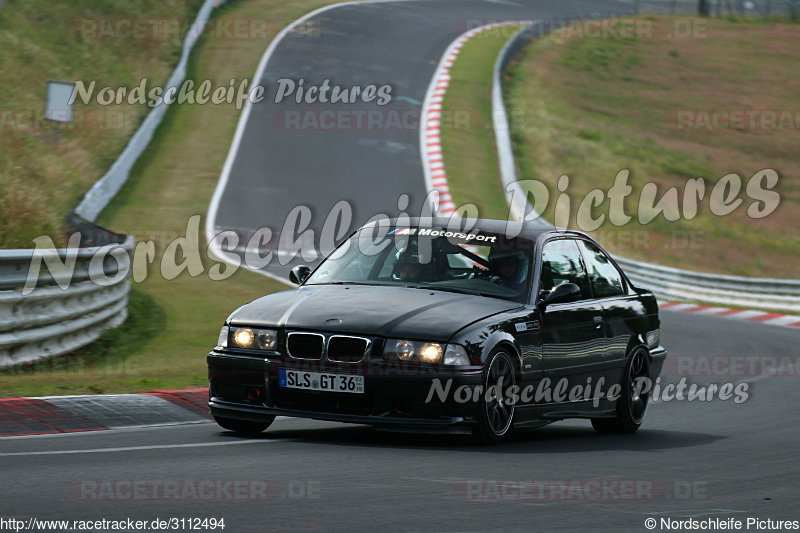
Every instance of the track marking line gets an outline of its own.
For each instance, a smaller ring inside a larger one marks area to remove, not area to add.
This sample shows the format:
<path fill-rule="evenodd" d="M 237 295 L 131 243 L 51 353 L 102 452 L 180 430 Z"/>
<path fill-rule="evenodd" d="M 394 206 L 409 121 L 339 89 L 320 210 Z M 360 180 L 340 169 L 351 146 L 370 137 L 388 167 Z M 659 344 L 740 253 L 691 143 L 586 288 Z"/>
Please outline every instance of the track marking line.
<path fill-rule="evenodd" d="M 204 230 L 210 254 L 220 261 L 237 268 L 241 266 L 292 287 L 296 286 L 287 279 L 264 270 L 252 270 L 243 262 L 238 265 L 233 264 L 222 251 L 219 242 L 212 240 L 216 234 L 216 220 L 220 202 L 227 186 L 233 165 L 239 152 L 240 145 L 246 129 L 253 106 L 252 102 L 247 98 L 245 103 L 219 179 L 206 213 Z M 253 79 L 255 83 L 260 83 L 264 79 L 268 62 L 281 42 L 296 28 L 308 20 L 328 11 L 347 6 L 371 5 L 386 3 L 411 3 L 417 0 L 367 0 L 365 1 L 348 1 L 321 7 L 304 15 L 283 28 L 272 40 L 260 60 Z"/>
<path fill-rule="evenodd" d="M 137 446 L 84 449 L 60 450 L 34 451 L 22 452 L 0 453 L 0 457 L 38 456 L 45 455 L 65 455 L 95 453 L 110 453 L 145 450 L 197 448 L 259 443 L 291 442 L 291 439 L 249 439 L 240 441 L 222 442 L 194 443 L 181 444 Z"/>

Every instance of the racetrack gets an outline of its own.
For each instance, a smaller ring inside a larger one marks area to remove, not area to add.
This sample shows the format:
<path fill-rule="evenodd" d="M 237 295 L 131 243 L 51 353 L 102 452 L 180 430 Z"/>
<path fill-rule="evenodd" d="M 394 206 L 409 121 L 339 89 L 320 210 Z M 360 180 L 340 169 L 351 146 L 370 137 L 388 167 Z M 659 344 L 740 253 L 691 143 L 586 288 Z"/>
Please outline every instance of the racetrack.
<path fill-rule="evenodd" d="M 553 2 L 538 0 L 503 1 L 437 0 L 348 5 L 319 13 L 281 39 L 268 53 L 268 60 L 259 76 L 266 89 L 264 101 L 246 108 L 211 207 L 206 227 L 212 235 L 229 228 L 242 234 L 239 254 L 253 231 L 265 227 L 271 229 L 273 238 L 264 249 L 275 249 L 291 209 L 301 205 L 310 208 L 310 227 L 317 237 L 309 248 L 318 249 L 320 230 L 335 204 L 346 201 L 353 220 L 346 226 L 354 230 L 371 217 L 379 214 L 421 216 L 426 190 L 419 144 L 419 110 L 439 60 L 451 42 L 471 28 L 492 22 L 549 18 L 584 12 L 627 12 L 631 5 L 612 1 L 585 1 Z M 296 92 L 276 103 L 280 80 L 289 78 L 298 83 L 303 78 L 305 87 L 321 86 L 325 79 L 341 88 L 391 85 L 391 101 L 381 107 L 377 99 L 369 103 L 296 103 Z M 286 278 L 289 267 L 280 265 L 277 256 L 265 270 Z M 408 203 L 397 208 L 400 195 L 408 195 Z M 373 121 L 365 117 L 359 122 L 358 113 L 373 113 Z M 291 264 L 313 261 L 298 259 Z"/>
<path fill-rule="evenodd" d="M 561 422 L 514 436 L 511 442 L 495 447 L 477 446 L 468 437 L 380 433 L 366 427 L 281 418 L 258 440 L 235 436 L 210 423 L 167 427 L 0 439 L 0 469 L 4 476 L 0 512 L 2 516 L 89 520 L 130 518 L 207 517 L 225 518 L 226 531 L 346 531 L 369 530 L 404 531 L 484 531 L 488 530 L 547 531 L 642 531 L 647 517 L 696 517 L 797 519 L 798 478 L 798 375 L 769 377 L 689 377 L 689 382 L 751 381 L 748 401 L 672 402 L 652 404 L 643 428 L 632 436 L 597 435 L 586 421 Z M 664 340 L 672 358 L 696 355 L 795 355 L 800 334 L 792 329 L 669 312 L 663 312 Z M 141 493 L 154 499 L 135 499 L 125 482 L 136 480 L 152 484 L 181 480 L 202 491 L 202 482 L 259 480 L 269 488 L 265 493 L 245 484 L 238 502 L 232 489 L 209 493 L 222 500 L 204 501 L 188 492 L 177 499 L 150 492 Z M 550 481 L 544 493 L 519 491 L 517 482 Z M 601 492 L 577 490 L 575 483 L 602 482 Z M 571 492 L 558 491 L 559 483 L 574 486 Z M 500 481 L 496 493 L 486 481 Z"/>
<path fill-rule="evenodd" d="M 647 517 L 799 519 L 800 471 L 796 457 L 798 431 L 798 330 L 665 310 L 662 314 L 662 343 L 670 352 L 663 383 L 678 381 L 677 362 L 741 356 L 748 361 L 788 356 L 795 365 L 783 375 L 762 376 L 745 365 L 735 372 L 688 370 L 689 383 L 747 382 L 749 396 L 745 403 L 684 401 L 654 402 L 640 432 L 629 436 L 597 435 L 586 421 L 562 422 L 514 436 L 509 443 L 494 447 L 476 446 L 468 437 L 381 433 L 365 427 L 304 420 L 280 419 L 259 439 L 247 439 L 222 430 L 213 423 L 0 439 L 0 471 L 3 475 L 0 517 L 76 520 L 224 517 L 226 531 L 506 531 L 644 531 Z M 232 162 L 213 227 L 252 230 L 266 226 L 279 231 L 289 210 L 300 203 L 310 206 L 317 229 L 335 202 L 346 199 L 354 209 L 354 226 L 376 213 L 395 213 L 399 195 L 410 194 L 409 214 L 419 213 L 425 191 L 416 129 L 383 131 L 287 131 L 274 127 L 275 104 L 271 99 L 253 107 Z M 339 85 L 391 83 L 394 107 L 413 108 L 421 101 L 440 55 L 461 30 L 463 19 L 542 18 L 564 13 L 624 9 L 628 3 L 496 1 L 390 3 L 339 8 L 319 15 L 318 37 L 282 40 L 265 71 L 267 83 L 282 77 L 304 77 L 309 85 L 329 77 Z M 165 496 L 163 487 L 178 481 L 183 491 Z M 287 268 L 272 264 L 269 272 L 284 275 Z M 520 489 L 541 481 L 545 490 Z M 135 494 L 133 481 L 149 488 Z M 292 102 L 290 109 L 306 108 Z"/>

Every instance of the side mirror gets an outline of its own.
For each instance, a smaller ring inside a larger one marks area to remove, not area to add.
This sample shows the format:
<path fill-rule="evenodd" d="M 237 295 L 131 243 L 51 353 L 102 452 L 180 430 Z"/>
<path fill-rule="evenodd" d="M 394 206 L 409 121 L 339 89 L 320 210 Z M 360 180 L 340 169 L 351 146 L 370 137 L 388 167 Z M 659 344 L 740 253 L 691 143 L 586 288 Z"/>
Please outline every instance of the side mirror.
<path fill-rule="evenodd" d="M 311 268 L 305 265 L 298 265 L 291 269 L 289 276 L 290 281 L 295 284 L 299 285 L 305 282 L 311 272 Z"/>
<path fill-rule="evenodd" d="M 545 291 L 539 296 L 542 297 L 539 304 L 546 306 L 550 304 L 570 302 L 580 299 L 581 293 L 579 286 L 573 283 L 563 283 L 556 286 L 552 291 Z"/>

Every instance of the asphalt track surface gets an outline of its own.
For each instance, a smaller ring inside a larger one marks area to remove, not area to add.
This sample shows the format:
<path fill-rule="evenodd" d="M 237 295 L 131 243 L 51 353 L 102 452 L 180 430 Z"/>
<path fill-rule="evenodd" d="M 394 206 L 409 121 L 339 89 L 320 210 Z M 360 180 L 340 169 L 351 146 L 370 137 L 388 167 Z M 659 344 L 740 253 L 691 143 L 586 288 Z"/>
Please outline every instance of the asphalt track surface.
<path fill-rule="evenodd" d="M 800 471 L 798 460 L 798 363 L 784 375 L 760 376 L 746 370 L 731 376 L 690 375 L 690 383 L 748 382 L 748 401 L 660 402 L 652 404 L 643 428 L 634 436 L 598 436 L 586 421 L 563 422 L 515 435 L 509 442 L 493 447 L 475 446 L 468 437 L 380 433 L 366 427 L 281 418 L 259 439 L 242 438 L 208 423 L 162 427 L 0 439 L 0 517 L 76 520 L 182 518 L 225 518 L 225 531 L 608 531 L 646 531 L 645 518 L 799 519 Z M 368 132 L 299 132 L 289 135 L 270 128 L 268 105 L 253 113 L 219 215 L 217 226 L 253 228 L 281 222 L 289 208 L 303 201 L 323 213 L 339 198 L 351 201 L 359 216 L 391 211 L 400 193 L 412 194 L 411 211 L 420 205 L 424 188 L 415 131 L 399 131 L 390 141 Z M 559 12 L 576 12 L 599 4 L 514 2 L 529 6 L 525 9 L 502 3 L 464 1 L 366 6 L 325 13 L 320 38 L 286 41 L 267 71 L 269 76 L 301 76 L 320 81 L 329 74 L 338 84 L 391 82 L 397 95 L 420 101 L 439 55 L 456 36 L 453 21 L 467 18 L 546 17 Z M 663 311 L 663 342 L 673 359 L 696 357 L 798 358 L 799 333 L 792 329 Z M 184 490 L 210 481 L 217 488 L 230 481 L 244 488 L 237 499 L 232 485 L 214 492 L 211 501 L 187 491 L 177 498 L 151 491 L 142 499 L 132 496 L 127 483 L 134 480 L 156 487 L 179 481 Z M 591 479 L 607 489 L 599 493 L 559 492 L 558 486 L 582 486 Z M 518 482 L 546 482 L 544 493 L 516 489 Z M 381 79 L 366 71 L 370 64 L 385 68 Z M 664 383 L 678 381 L 668 370 Z M 349 41 L 358 29 L 359 42 Z M 634 486 L 639 494 L 622 489 Z"/>
<path fill-rule="evenodd" d="M 426 190 L 419 146 L 419 109 L 437 65 L 449 44 L 465 31 L 480 25 L 508 20 L 546 19 L 569 14 L 595 12 L 620 12 L 630 9 L 630 4 L 602 1 L 507 1 L 442 0 L 349 5 L 321 13 L 281 41 L 270 58 L 260 82 L 265 86 L 265 99 L 252 108 L 212 225 L 215 231 L 235 229 L 244 236 L 260 228 L 270 228 L 274 235 L 269 250 L 278 242 L 290 211 L 298 205 L 308 206 L 311 214 L 310 227 L 315 230 L 317 239 L 312 248 L 318 248 L 320 230 L 334 205 L 343 200 L 352 208 L 352 221 L 348 227 L 355 229 L 375 214 L 395 215 L 404 210 L 411 216 L 421 216 Z M 291 97 L 275 103 L 280 78 L 304 81 L 304 87 L 321 86 L 325 78 L 340 88 L 391 85 L 391 99 L 388 104 L 299 103 Z M 374 126 L 359 126 L 355 114 L 366 111 L 379 114 Z M 265 270 L 286 277 L 288 269 L 274 260 Z M 327 129 L 322 113 L 335 112 L 335 126 Z M 408 206 L 398 209 L 398 198 L 408 194 Z M 473 128 L 491 122 L 490 116 L 471 123 Z M 404 117 L 400 128 L 389 121 L 394 117 Z"/>
<path fill-rule="evenodd" d="M 652 403 L 645 424 L 635 436 L 596 435 L 587 421 L 561 422 L 515 435 L 510 442 L 491 447 L 475 445 L 468 437 L 381 433 L 367 427 L 293 419 L 278 419 L 259 439 L 242 438 L 208 423 L 150 428 L 0 439 L 0 470 L 3 474 L 0 517 L 81 520 L 204 517 L 225 518 L 226 532 L 275 531 L 645 531 L 644 522 L 648 517 L 797 519 L 800 471 L 798 460 L 798 377 L 796 373 L 782 376 L 689 376 L 690 383 L 749 381 L 748 400 L 738 405 L 730 401 Z M 797 356 L 798 332 L 791 329 L 677 313 L 663 312 L 664 340 L 672 358 L 698 355 Z M 179 497 L 143 491 L 147 499 L 135 499 L 127 482 L 167 483 L 181 481 Z M 558 492 L 558 483 L 573 484 L 589 480 L 602 482 L 605 492 Z M 548 481 L 544 495 L 517 491 L 516 482 Z M 226 481 L 244 483 L 237 501 L 233 487 L 218 489 Z M 497 480 L 506 492 L 493 492 L 489 480 Z M 469 481 L 482 483 L 480 490 L 466 491 Z M 640 496 L 633 496 L 622 487 L 640 487 Z M 202 481 L 215 483 L 213 492 L 203 491 Z M 186 489 L 188 483 L 198 491 L 196 497 Z M 665 381 L 676 382 L 677 376 L 665 375 Z"/>

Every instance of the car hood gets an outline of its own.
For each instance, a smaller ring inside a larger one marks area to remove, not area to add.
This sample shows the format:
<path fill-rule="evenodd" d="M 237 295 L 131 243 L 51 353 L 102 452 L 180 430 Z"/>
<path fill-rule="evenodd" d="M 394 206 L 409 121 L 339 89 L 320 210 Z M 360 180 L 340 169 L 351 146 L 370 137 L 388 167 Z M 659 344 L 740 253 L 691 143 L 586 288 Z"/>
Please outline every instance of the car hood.
<path fill-rule="evenodd" d="M 230 317 L 229 324 L 259 327 L 278 327 L 359 334 L 365 335 L 445 341 L 462 328 L 485 317 L 520 307 L 519 303 L 493 298 L 432 290 L 394 287 L 347 285 L 318 285 L 303 287 L 266 296 L 241 307 Z"/>

